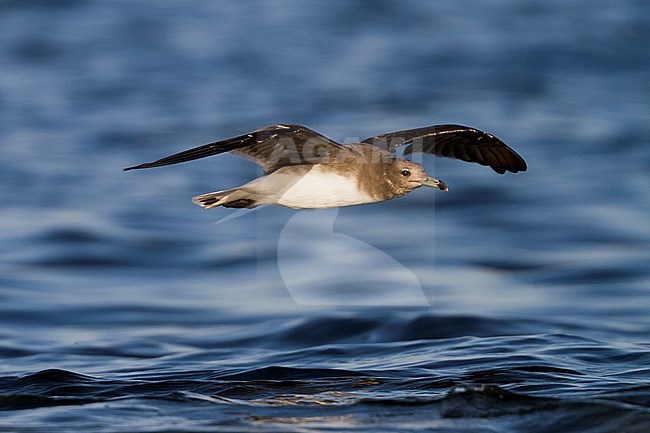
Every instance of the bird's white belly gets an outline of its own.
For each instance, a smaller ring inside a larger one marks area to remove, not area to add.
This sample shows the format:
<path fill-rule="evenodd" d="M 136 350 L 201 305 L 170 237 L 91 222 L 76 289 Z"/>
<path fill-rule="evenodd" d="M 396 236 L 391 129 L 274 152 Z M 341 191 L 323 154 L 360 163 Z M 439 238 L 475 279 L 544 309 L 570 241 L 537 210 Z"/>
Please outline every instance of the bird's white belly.
<path fill-rule="evenodd" d="M 289 184 L 285 190 L 276 198 L 278 204 L 293 208 L 327 208 L 354 205 L 375 202 L 375 198 L 360 190 L 356 179 L 339 175 L 333 172 L 323 171 L 315 167 L 293 183 Z"/>

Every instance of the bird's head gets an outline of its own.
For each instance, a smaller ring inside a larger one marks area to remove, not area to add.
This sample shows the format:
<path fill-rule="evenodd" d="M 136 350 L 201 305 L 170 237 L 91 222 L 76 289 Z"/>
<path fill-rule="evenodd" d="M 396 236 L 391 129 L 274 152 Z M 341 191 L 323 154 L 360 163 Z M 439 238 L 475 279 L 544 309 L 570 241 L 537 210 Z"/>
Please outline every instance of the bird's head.
<path fill-rule="evenodd" d="M 407 193 L 422 186 L 432 187 L 444 191 L 448 191 L 446 184 L 441 180 L 428 176 L 422 166 L 416 163 L 406 160 L 397 159 L 394 163 L 389 166 L 387 172 L 388 178 L 395 189 L 403 194 Z"/>

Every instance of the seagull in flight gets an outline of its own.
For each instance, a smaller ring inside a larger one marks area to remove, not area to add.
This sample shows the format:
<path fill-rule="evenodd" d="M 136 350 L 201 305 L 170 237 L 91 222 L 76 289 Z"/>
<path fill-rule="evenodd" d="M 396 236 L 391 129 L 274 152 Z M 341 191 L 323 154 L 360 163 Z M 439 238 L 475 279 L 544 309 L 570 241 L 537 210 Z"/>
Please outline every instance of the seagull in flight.
<path fill-rule="evenodd" d="M 192 201 L 206 209 L 221 206 L 229 208 L 254 208 L 261 205 L 279 205 L 296 209 L 312 209 L 348 206 L 379 202 L 400 197 L 422 186 L 448 191 L 446 184 L 441 180 L 429 176 L 421 165 L 396 156 L 396 149 L 406 145 L 402 155 L 422 152 L 488 166 L 498 173 L 527 171 L 527 165 L 523 158 L 494 135 L 466 126 L 449 124 L 430 126 L 382 134 L 368 138 L 358 143 L 341 144 L 304 126 L 296 124 L 277 124 L 245 134 L 190 149 L 147 163 L 125 168 L 125 171 L 170 165 L 194 160 L 227 152 L 244 157 L 262 166 L 264 175 L 238 187 L 194 196 Z"/>

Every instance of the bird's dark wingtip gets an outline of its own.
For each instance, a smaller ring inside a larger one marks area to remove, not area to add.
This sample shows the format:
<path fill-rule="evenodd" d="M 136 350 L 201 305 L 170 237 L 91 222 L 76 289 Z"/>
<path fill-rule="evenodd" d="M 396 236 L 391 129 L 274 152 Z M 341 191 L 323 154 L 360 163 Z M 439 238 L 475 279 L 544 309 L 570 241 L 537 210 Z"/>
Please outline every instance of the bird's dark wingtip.
<path fill-rule="evenodd" d="M 134 166 L 132 166 L 124 168 L 123 171 L 127 171 L 146 168 L 152 167 L 150 163 L 144 163 Z"/>
<path fill-rule="evenodd" d="M 506 171 L 511 173 L 516 174 L 522 172 L 522 173 L 527 171 L 527 167 L 525 164 L 524 166 L 512 167 L 501 171 L 495 170 L 497 173 L 501 174 L 505 174 Z"/>
<path fill-rule="evenodd" d="M 528 170 L 527 164 L 524 159 L 520 157 L 519 162 L 518 160 L 519 164 L 515 167 L 514 167 L 510 170 L 512 173 L 525 172 Z"/>

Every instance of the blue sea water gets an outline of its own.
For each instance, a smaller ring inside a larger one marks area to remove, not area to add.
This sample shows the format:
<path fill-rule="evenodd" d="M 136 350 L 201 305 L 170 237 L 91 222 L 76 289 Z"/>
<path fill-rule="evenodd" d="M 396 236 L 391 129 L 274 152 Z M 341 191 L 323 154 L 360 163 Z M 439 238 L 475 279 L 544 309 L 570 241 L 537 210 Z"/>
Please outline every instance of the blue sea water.
<path fill-rule="evenodd" d="M 207 431 L 234 432 L 646 432 L 650 431 L 650 72 L 650 5 L 644 1 L 315 1 L 2 1 L 0 8 L 0 432 L 170 432 Z M 257 166 L 229 154 L 172 167 L 124 173 L 121 168 L 279 122 L 301 123 L 345 143 L 384 132 L 439 123 L 464 123 L 496 134 L 528 160 L 528 173 L 498 175 L 479 165 L 415 155 L 452 191 L 418 190 L 399 200 L 342 209 L 302 211 L 268 207 L 249 213 L 224 208 L 204 211 L 190 202 L 192 195 L 239 185 L 261 174 Z"/>

